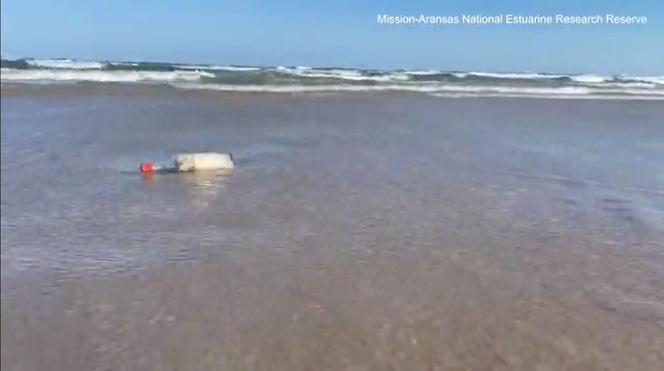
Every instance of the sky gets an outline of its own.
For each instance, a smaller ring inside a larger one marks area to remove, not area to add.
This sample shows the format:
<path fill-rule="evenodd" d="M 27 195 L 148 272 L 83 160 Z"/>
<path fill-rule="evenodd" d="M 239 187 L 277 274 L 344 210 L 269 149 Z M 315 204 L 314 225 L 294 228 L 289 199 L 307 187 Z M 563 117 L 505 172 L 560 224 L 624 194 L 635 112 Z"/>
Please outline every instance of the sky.
<path fill-rule="evenodd" d="M 103 60 L 162 61 L 188 63 L 331 66 L 374 68 L 399 68 L 496 71 L 526 71 L 560 73 L 664 74 L 664 1 L 660 0 L 490 0 L 335 1 L 297 0 L 268 1 L 246 0 L 227 1 L 223 0 L 60 0 L 1 0 L 1 50 L 3 58 L 33 57 L 37 58 L 60 57 Z M 648 16 L 647 25 L 548 25 L 526 26 L 492 25 L 383 25 L 377 23 L 377 14 L 440 16 L 470 14 L 496 15 L 503 13 L 534 15 L 582 15 L 607 14 Z"/>

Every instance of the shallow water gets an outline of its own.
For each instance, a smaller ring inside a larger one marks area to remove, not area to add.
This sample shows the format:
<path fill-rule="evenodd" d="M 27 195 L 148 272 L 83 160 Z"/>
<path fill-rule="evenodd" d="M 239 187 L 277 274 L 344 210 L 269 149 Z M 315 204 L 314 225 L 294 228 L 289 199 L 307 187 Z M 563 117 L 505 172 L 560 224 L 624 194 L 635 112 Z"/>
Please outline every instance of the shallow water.
<path fill-rule="evenodd" d="M 2 369 L 358 369 L 574 369 L 657 370 L 664 362 L 664 106 L 659 102 L 487 98 L 445 99 L 412 94 L 279 95 L 185 92 L 167 88 L 96 85 L 24 87 L 2 84 Z M 238 162 L 235 171 L 141 176 L 135 171 L 141 161 L 166 159 L 176 151 L 231 151 Z"/>

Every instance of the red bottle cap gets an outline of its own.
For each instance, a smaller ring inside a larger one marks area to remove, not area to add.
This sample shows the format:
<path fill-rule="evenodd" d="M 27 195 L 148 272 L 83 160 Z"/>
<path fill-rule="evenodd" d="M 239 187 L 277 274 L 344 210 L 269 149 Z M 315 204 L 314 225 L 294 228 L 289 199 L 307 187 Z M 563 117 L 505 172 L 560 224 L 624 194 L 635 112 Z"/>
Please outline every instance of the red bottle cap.
<path fill-rule="evenodd" d="M 141 163 L 139 168 L 140 172 L 145 173 L 150 173 L 154 171 L 154 164 L 151 162 L 143 162 L 145 163 Z"/>

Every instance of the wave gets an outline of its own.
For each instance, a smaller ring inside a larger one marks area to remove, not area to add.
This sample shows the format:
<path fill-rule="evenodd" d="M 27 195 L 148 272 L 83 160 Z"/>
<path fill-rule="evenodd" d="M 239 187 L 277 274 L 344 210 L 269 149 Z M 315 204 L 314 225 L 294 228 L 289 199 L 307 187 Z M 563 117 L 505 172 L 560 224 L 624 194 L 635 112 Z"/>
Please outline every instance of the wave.
<path fill-rule="evenodd" d="M 121 82 L 125 83 L 140 82 L 162 82 L 185 81 L 197 81 L 204 77 L 212 78 L 216 75 L 202 71 L 141 71 L 119 70 L 111 71 L 89 70 L 47 70 L 39 69 L 23 70 L 6 68 L 2 68 L 1 75 L 2 81 L 13 82 L 65 82 L 69 81 L 80 82 Z"/>
<path fill-rule="evenodd" d="M 409 78 L 408 74 L 395 72 L 385 72 L 361 70 L 349 69 L 319 69 L 308 67 L 288 67 L 280 66 L 273 70 L 275 71 L 284 74 L 307 78 L 315 78 L 332 79 L 358 81 L 364 81 L 385 82 L 397 80 L 408 80 Z"/>
<path fill-rule="evenodd" d="M 657 89 L 657 84 L 655 83 L 638 81 L 630 82 L 626 82 L 611 81 L 600 84 L 602 85 L 594 84 L 589 85 L 599 88 L 623 88 L 627 89 L 630 88 L 653 89 Z"/>
<path fill-rule="evenodd" d="M 585 74 L 581 75 L 576 75 L 570 76 L 570 79 L 577 82 L 584 83 L 601 83 L 613 80 L 613 78 L 611 77 L 597 75 L 591 74 Z"/>
<path fill-rule="evenodd" d="M 625 75 L 621 76 L 622 81 L 623 80 L 630 81 L 640 81 L 653 84 L 664 85 L 664 75 L 662 76 L 629 76 L 624 76 Z"/>
<path fill-rule="evenodd" d="M 249 85 L 215 84 L 187 83 L 176 83 L 171 85 L 177 88 L 188 90 L 211 90 L 231 92 L 262 93 L 315 93 L 338 92 L 378 92 L 393 91 L 423 93 L 439 96 L 503 96 L 526 97 L 550 97 L 571 98 L 578 97 L 603 98 L 611 99 L 619 97 L 623 99 L 659 99 L 664 100 L 664 91 L 651 91 L 640 89 L 620 89 L 604 90 L 587 87 L 530 88 L 502 86 L 464 86 L 442 85 L 405 85 L 401 84 L 381 85 L 348 85 L 342 84 L 332 85 Z"/>
<path fill-rule="evenodd" d="M 426 76 L 442 74 L 446 73 L 445 71 L 435 70 L 408 70 L 404 72 L 408 75 L 421 76 Z"/>
<path fill-rule="evenodd" d="M 273 93 L 300 93 L 345 92 L 385 91 L 402 91 L 425 92 L 435 92 L 436 88 L 430 88 L 412 85 L 346 85 L 342 84 L 336 85 L 332 85 L 328 84 L 324 85 L 244 85 L 222 84 L 172 84 L 174 87 L 189 90 L 212 90 L 234 92 L 243 92 L 258 93 L 262 92 Z"/>
<path fill-rule="evenodd" d="M 622 81 L 625 83 L 647 83 L 664 85 L 664 76 L 641 76 L 643 77 L 625 75 L 617 76 L 606 76 L 594 74 L 584 74 L 574 75 L 554 74 L 532 73 L 503 73 L 481 72 L 456 72 L 452 74 L 457 78 L 479 77 L 496 79 L 535 80 L 539 79 L 544 80 L 550 79 L 554 80 L 561 79 L 568 79 L 571 81 L 584 84 L 619 83 Z M 439 70 L 437 73 L 440 74 Z"/>
<path fill-rule="evenodd" d="M 565 77 L 567 75 L 540 74 L 542 73 L 504 73 L 482 72 L 458 72 L 453 75 L 460 78 L 473 77 L 481 77 L 499 79 L 557 79 Z"/>
<path fill-rule="evenodd" d="M 571 75 L 559 74 L 554 74 L 532 73 L 527 72 L 521 73 L 503 73 L 481 72 L 459 72 L 454 74 L 455 76 L 460 78 L 475 77 L 480 77 L 498 79 L 510 79 L 537 80 L 568 79 L 575 82 L 584 83 L 601 83 L 614 80 L 613 77 L 590 74 Z"/>
<path fill-rule="evenodd" d="M 108 62 L 107 64 L 111 66 L 121 66 L 132 67 L 136 67 L 140 66 L 140 63 L 134 62 Z"/>
<path fill-rule="evenodd" d="M 174 65 L 175 68 L 186 70 L 200 70 L 223 71 L 238 72 L 249 71 L 259 71 L 262 69 L 258 67 L 240 66 L 232 66 L 210 65 Z"/>
<path fill-rule="evenodd" d="M 30 59 L 26 60 L 27 64 L 34 67 L 57 69 L 87 70 L 90 69 L 100 69 L 104 68 L 106 64 L 101 62 L 93 61 L 83 61 L 68 59 Z"/>
<path fill-rule="evenodd" d="M 628 100 L 663 101 L 664 97 L 645 95 L 623 94 L 601 95 L 594 95 L 542 94 L 512 93 L 499 93 L 481 92 L 481 93 L 465 92 L 453 93 L 445 92 L 439 93 L 432 93 L 431 96 L 446 98 L 527 98 L 548 99 L 599 100 Z"/>
<path fill-rule="evenodd" d="M 660 99 L 664 94 L 664 75 L 646 76 L 579 74 L 555 74 L 528 72 L 447 71 L 438 69 L 420 70 L 391 70 L 342 68 L 336 67 L 326 68 L 303 66 L 251 66 L 195 64 L 177 64 L 158 62 L 107 61 L 87 61 L 67 59 L 30 59 L 8 60 L 2 59 L 1 82 L 39 84 L 97 82 L 170 84 L 183 89 L 199 89 L 227 91 L 289 93 L 399 91 L 451 96 L 494 96 L 581 97 L 615 98 L 619 96 L 637 99 Z"/>

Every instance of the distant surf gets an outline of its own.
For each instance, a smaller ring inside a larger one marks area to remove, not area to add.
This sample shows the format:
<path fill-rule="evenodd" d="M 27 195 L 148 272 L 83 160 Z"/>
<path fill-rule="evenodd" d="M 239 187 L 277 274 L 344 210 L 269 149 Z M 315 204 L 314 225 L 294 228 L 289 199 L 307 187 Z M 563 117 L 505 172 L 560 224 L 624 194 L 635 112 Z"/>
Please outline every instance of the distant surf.
<path fill-rule="evenodd" d="M 48 84 L 85 82 L 90 83 L 123 83 L 166 84 L 179 89 L 198 90 L 213 90 L 233 92 L 305 93 L 336 92 L 391 91 L 416 92 L 444 97 L 473 97 L 492 96 L 558 98 L 614 99 L 650 99 L 664 100 L 664 76 L 644 76 L 581 74 L 554 74 L 527 72 L 502 72 L 423 70 L 387 70 L 340 68 L 317 68 L 305 66 L 255 66 L 188 64 L 174 63 L 93 61 L 66 59 L 26 59 L 8 60 L 2 59 L 1 83 Z"/>

